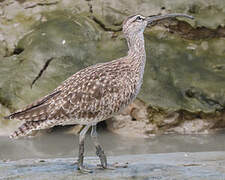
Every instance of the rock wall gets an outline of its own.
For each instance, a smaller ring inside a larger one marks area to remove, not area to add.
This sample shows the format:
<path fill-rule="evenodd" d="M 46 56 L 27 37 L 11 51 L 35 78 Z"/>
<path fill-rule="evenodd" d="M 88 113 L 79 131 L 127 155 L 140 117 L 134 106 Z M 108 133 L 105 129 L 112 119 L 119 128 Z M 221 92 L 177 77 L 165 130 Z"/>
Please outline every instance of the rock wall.
<path fill-rule="evenodd" d="M 225 55 L 225 19 L 224 15 L 225 7 L 223 0 L 211 1 L 200 0 L 192 1 L 186 0 L 182 1 L 156 0 L 152 1 L 144 0 L 127 1 L 91 0 L 83 1 L 61 0 L 36 1 L 16 0 L 2 0 L 0 4 L 0 127 L 0 135 L 7 134 L 16 126 L 16 121 L 4 121 L 2 117 L 15 110 L 50 92 L 69 76 L 79 70 L 89 65 L 101 62 L 105 62 L 126 55 L 127 46 L 121 31 L 121 24 L 124 18 L 131 14 L 140 13 L 144 15 L 150 15 L 162 13 L 180 12 L 193 15 L 196 19 L 192 21 L 180 18 L 173 21 L 165 21 L 161 24 L 145 31 L 147 61 L 142 89 L 137 101 L 121 114 L 107 121 L 108 128 L 117 133 L 135 136 L 148 136 L 153 134 L 174 132 L 183 133 L 207 133 L 212 130 L 225 128 L 225 117 L 224 113 L 225 101 L 225 65 L 224 61 Z M 126 132 L 136 132 L 130 134 Z"/>

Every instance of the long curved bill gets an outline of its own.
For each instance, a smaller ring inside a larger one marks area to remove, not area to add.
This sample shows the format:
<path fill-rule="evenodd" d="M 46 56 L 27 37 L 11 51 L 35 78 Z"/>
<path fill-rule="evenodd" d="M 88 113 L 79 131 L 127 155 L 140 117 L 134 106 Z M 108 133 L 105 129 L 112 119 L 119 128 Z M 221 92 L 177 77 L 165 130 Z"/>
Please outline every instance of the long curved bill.
<path fill-rule="evenodd" d="M 159 21 L 165 19 L 173 18 L 178 17 L 186 17 L 184 18 L 194 19 L 194 17 L 189 15 L 178 13 L 172 13 L 174 14 L 159 15 L 152 16 L 146 17 L 146 21 L 147 20 L 149 25 L 154 24 L 155 24 Z"/>

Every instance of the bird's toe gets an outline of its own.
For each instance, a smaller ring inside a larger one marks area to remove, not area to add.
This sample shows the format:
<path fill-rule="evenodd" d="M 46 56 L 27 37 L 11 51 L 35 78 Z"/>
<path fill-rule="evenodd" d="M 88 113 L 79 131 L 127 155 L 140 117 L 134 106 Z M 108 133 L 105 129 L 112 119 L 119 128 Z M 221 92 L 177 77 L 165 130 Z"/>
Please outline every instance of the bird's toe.
<path fill-rule="evenodd" d="M 79 166 L 78 169 L 81 173 L 93 173 L 93 170 L 89 169 L 84 166 Z"/>

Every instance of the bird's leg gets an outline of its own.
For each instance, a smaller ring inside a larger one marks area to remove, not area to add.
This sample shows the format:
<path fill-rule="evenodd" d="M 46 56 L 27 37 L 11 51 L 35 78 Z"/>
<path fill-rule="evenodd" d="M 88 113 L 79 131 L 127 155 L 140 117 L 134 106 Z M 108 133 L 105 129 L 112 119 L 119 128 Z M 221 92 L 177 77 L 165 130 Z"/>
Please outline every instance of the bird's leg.
<path fill-rule="evenodd" d="M 81 172 L 86 173 L 92 172 L 92 171 L 84 167 L 83 163 L 84 155 L 84 143 L 85 137 L 87 132 L 90 127 L 90 125 L 86 125 L 82 130 L 79 135 L 79 149 L 78 164 L 78 168 Z"/>
<path fill-rule="evenodd" d="M 91 133 L 91 137 L 93 141 L 96 148 L 96 154 L 99 158 L 101 163 L 101 168 L 105 169 L 109 169 L 114 170 L 116 168 L 127 168 L 128 164 L 127 163 L 123 164 L 116 163 L 112 165 L 109 166 L 107 163 L 107 159 L 102 147 L 101 146 L 98 140 L 98 136 L 96 128 L 98 127 L 96 126 L 98 125 L 94 124 L 93 123 Z"/>
<path fill-rule="evenodd" d="M 98 137 L 96 129 L 96 124 L 92 125 L 91 137 L 93 141 L 96 148 L 96 154 L 99 158 L 101 163 L 102 168 L 106 169 L 107 167 L 107 159 L 105 154 L 104 153 L 103 149 L 100 144 L 98 140 Z"/>

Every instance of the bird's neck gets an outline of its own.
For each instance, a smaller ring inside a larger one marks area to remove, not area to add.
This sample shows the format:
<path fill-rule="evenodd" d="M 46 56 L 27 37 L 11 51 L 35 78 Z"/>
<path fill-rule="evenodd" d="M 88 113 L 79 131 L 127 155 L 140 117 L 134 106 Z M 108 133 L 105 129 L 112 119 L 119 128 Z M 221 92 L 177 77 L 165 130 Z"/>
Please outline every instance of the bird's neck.
<path fill-rule="evenodd" d="M 134 70 L 141 71 L 143 73 L 145 65 L 146 57 L 145 47 L 144 38 L 143 32 L 141 32 L 137 34 L 133 34 L 126 37 L 128 45 L 129 50 L 127 55 L 129 60 L 131 61 L 130 63 L 132 67 L 136 69 Z"/>
<path fill-rule="evenodd" d="M 129 56 L 137 55 L 141 55 L 142 54 L 143 56 L 143 52 L 145 54 L 144 36 L 142 32 L 141 32 L 137 34 L 134 34 L 127 36 L 126 40 L 127 38 L 127 41 L 129 50 L 128 53 Z"/>
<path fill-rule="evenodd" d="M 134 79 L 133 83 L 136 84 L 135 92 L 136 96 L 140 90 L 143 81 L 143 77 L 146 59 L 146 54 L 145 50 L 144 37 L 143 32 L 138 33 L 140 34 L 133 34 L 129 36 L 126 37 L 128 43 L 128 47 L 129 49 L 127 57 L 125 58 L 128 63 L 129 63 L 130 67 L 130 71 L 132 71 L 132 78 Z"/>

